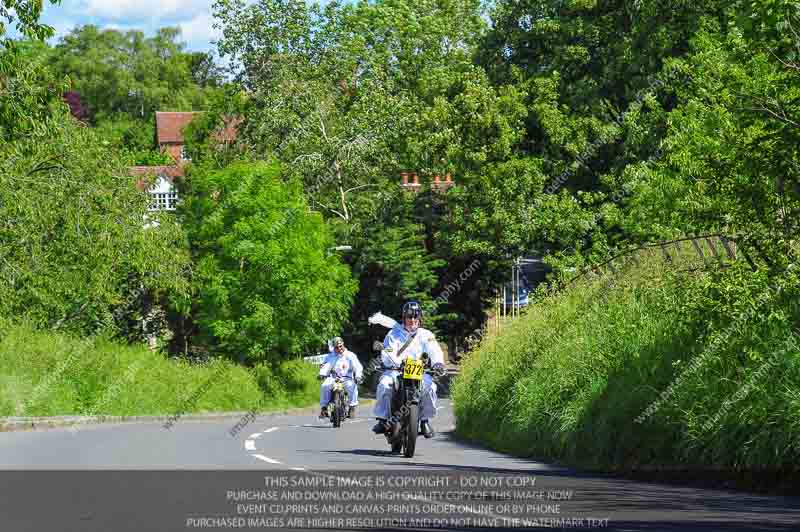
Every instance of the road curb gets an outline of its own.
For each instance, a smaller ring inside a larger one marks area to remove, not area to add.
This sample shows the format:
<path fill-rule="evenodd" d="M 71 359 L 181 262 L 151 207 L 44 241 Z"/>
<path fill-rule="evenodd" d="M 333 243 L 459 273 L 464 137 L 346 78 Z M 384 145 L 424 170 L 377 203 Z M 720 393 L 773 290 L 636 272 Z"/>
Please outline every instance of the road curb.
<path fill-rule="evenodd" d="M 0 432 L 4 432 L 45 429 L 87 424 L 153 422 L 168 422 L 216 420 L 221 419 L 239 419 L 252 414 L 247 411 L 235 412 L 215 412 L 188 414 L 182 414 L 176 418 L 176 414 L 141 416 L 64 416 L 40 417 L 8 417 L 0 419 Z M 283 415 L 310 414 L 318 414 L 320 405 L 316 402 L 309 406 L 284 409 L 268 410 L 255 413 L 255 417 Z M 359 406 L 373 404 L 375 399 L 360 400 Z"/>

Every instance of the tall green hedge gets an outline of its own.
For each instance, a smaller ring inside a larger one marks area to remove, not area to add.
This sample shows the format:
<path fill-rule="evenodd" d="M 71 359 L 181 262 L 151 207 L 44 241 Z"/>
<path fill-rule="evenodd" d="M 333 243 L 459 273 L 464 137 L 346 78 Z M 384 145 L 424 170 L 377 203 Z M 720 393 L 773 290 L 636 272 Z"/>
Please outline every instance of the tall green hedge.
<path fill-rule="evenodd" d="M 616 276 L 582 284 L 558 294 L 541 297 L 521 318 L 505 324 L 500 336 L 490 333 L 464 361 L 453 394 L 459 434 L 506 451 L 603 469 L 716 467 L 727 470 L 796 469 L 800 459 L 800 279 L 795 269 L 770 281 L 767 273 L 754 273 L 741 264 L 710 273 L 679 273 L 652 255 Z"/>

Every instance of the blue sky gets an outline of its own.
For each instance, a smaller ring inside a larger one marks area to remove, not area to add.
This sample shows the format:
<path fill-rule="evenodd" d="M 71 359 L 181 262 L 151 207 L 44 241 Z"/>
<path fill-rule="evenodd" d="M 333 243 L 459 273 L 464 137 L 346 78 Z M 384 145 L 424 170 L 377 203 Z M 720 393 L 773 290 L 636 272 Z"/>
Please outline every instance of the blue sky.
<path fill-rule="evenodd" d="M 62 0 L 60 4 L 53 5 L 46 1 L 42 21 L 54 27 L 56 31 L 56 39 L 70 32 L 76 25 L 93 24 L 103 28 L 123 30 L 140 29 L 150 36 L 157 28 L 167 26 L 177 26 L 181 28 L 183 39 L 187 44 L 187 49 L 193 51 L 207 51 L 215 47 L 210 43 L 220 35 L 213 27 L 212 6 L 214 0 Z"/>

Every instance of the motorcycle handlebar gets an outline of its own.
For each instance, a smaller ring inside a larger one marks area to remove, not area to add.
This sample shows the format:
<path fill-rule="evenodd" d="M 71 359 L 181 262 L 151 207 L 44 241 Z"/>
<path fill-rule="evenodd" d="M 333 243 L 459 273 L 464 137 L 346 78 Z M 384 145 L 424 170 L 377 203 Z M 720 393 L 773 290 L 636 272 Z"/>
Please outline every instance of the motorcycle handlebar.
<path fill-rule="evenodd" d="M 329 373 L 328 375 L 324 375 L 320 374 L 318 376 L 319 379 L 323 379 L 323 380 L 329 377 L 331 377 L 335 379 L 339 379 L 346 380 L 344 379 L 359 380 L 354 377 L 347 376 L 341 377 L 334 373 Z"/>
<path fill-rule="evenodd" d="M 402 371 L 402 367 L 389 367 L 383 366 L 383 370 L 386 371 Z M 435 374 L 432 369 L 428 368 L 424 369 L 424 373 L 433 374 L 431 375 Z"/>

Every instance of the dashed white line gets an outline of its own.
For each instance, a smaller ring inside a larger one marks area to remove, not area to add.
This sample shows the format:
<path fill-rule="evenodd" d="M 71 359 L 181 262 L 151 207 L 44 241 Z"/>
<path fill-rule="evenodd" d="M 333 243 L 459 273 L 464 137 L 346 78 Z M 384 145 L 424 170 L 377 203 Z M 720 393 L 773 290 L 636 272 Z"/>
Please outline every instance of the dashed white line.
<path fill-rule="evenodd" d="M 255 451 L 256 449 L 255 442 L 252 440 L 246 440 L 245 443 L 245 449 L 249 451 Z"/>
<path fill-rule="evenodd" d="M 289 469 L 293 470 L 298 471 L 306 471 L 306 469 L 302 467 L 292 467 Z"/>
<path fill-rule="evenodd" d="M 278 430 L 279 427 L 272 427 L 264 431 L 262 432 L 264 433 L 268 433 L 272 432 L 276 430 Z"/>
<path fill-rule="evenodd" d="M 338 483 L 345 484 L 351 480 L 344 477 L 339 477 L 311 470 L 305 470 L 302 468 L 290 468 L 297 470 L 303 470 L 305 473 L 319 477 L 324 477 L 330 479 L 337 479 Z M 491 512 L 475 510 L 474 508 L 465 507 L 465 512 L 475 514 L 488 516 L 497 519 L 503 519 L 503 517 Z M 421 495 L 414 495 L 409 499 L 422 501 L 429 504 L 434 504 L 438 501 L 434 499 L 429 499 Z M 548 528 L 552 528 L 552 525 L 544 527 Z"/>
<path fill-rule="evenodd" d="M 255 439 L 259 438 L 262 434 L 260 431 L 259 433 L 250 434 L 249 439 Z"/>
<path fill-rule="evenodd" d="M 281 464 L 281 462 L 262 455 L 260 454 L 255 454 L 255 453 L 250 456 L 252 456 L 266 462 L 273 464 Z"/>

